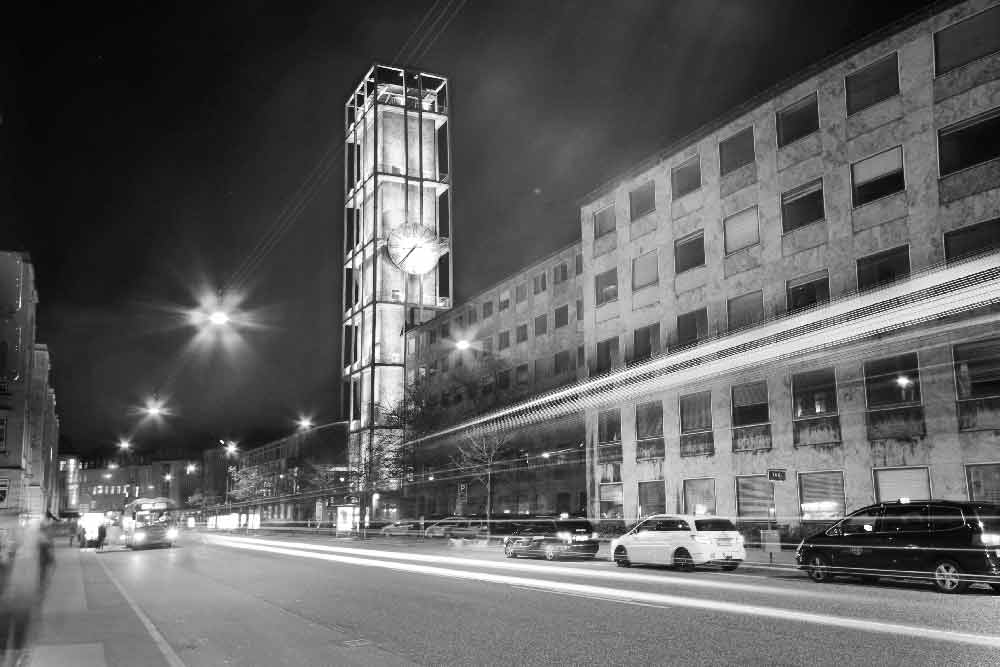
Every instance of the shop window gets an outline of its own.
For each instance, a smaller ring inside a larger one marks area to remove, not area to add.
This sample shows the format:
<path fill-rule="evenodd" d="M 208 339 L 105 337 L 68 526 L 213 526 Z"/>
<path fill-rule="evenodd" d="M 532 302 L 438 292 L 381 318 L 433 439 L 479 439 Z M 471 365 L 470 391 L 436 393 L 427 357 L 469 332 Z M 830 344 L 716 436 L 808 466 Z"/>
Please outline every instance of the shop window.
<path fill-rule="evenodd" d="M 1000 157 L 1000 107 L 988 112 L 940 130 L 939 135 L 939 156 L 941 177 Z"/>
<path fill-rule="evenodd" d="M 920 380 L 918 366 L 918 358 L 916 352 L 888 358 L 865 362 L 864 367 L 867 402 L 869 409 L 919 404 L 921 400 Z"/>
<path fill-rule="evenodd" d="M 934 34 L 935 62 L 935 71 L 938 76 L 992 54 L 1000 51 L 1000 4 L 945 28 Z"/>
<path fill-rule="evenodd" d="M 775 517 L 773 491 L 774 485 L 763 475 L 756 475 L 736 477 L 737 515 L 741 520 L 752 521 L 772 521 Z"/>
<path fill-rule="evenodd" d="M 971 465 L 966 466 L 970 500 L 996 504 L 1000 504 L 1000 462 L 991 464 Z"/>
<path fill-rule="evenodd" d="M 700 161 L 700 156 L 695 155 L 677 167 L 673 169 L 671 173 L 672 189 L 672 198 L 675 200 L 697 190 L 701 187 Z"/>
<path fill-rule="evenodd" d="M 636 456 L 637 460 L 665 457 L 665 445 L 663 435 L 663 407 L 661 401 L 653 401 L 636 406 Z"/>
<path fill-rule="evenodd" d="M 694 234 L 684 239 L 675 242 L 675 273 L 679 274 L 696 267 L 705 266 L 704 237 L 703 231 L 699 231 Z"/>
<path fill-rule="evenodd" d="M 622 485 L 620 484 L 601 484 L 599 492 L 600 494 L 600 518 L 603 520 L 624 520 L 623 503 L 623 496 Z"/>
<path fill-rule="evenodd" d="M 859 207 L 887 196 L 904 190 L 905 186 L 902 147 L 896 147 L 855 163 L 851 166 L 852 182 L 852 199 L 854 207 Z"/>
<path fill-rule="evenodd" d="M 908 246 L 902 246 L 862 258 L 857 261 L 858 289 L 862 291 L 891 283 L 908 277 L 910 272 L 910 265 L 908 251 Z"/>
<path fill-rule="evenodd" d="M 784 233 L 788 233 L 794 230 L 825 219 L 822 179 L 818 179 L 783 194 L 781 199 L 782 227 Z"/>
<path fill-rule="evenodd" d="M 665 513 L 665 485 L 663 480 L 655 480 L 657 481 L 638 482 L 638 513 L 639 517 L 644 517 L 652 515 Z"/>
<path fill-rule="evenodd" d="M 799 488 L 801 517 L 803 521 L 819 521 L 832 523 L 844 517 L 846 505 L 846 499 L 844 487 L 844 477 L 842 471 L 831 471 L 827 472 L 799 473 Z"/>
<path fill-rule="evenodd" d="M 819 123 L 817 95 L 814 93 L 778 112 L 777 118 L 778 147 L 784 147 L 815 132 L 819 129 Z"/>
<path fill-rule="evenodd" d="M 655 182 L 651 180 L 629 193 L 630 211 L 630 220 L 634 221 L 655 210 Z"/>
<path fill-rule="evenodd" d="M 847 114 L 851 115 L 899 94 L 898 58 L 895 52 L 846 77 Z"/>
<path fill-rule="evenodd" d="M 876 502 L 885 502 L 894 501 L 905 498 L 910 499 L 931 499 L 928 471 L 926 467 L 878 469 L 874 470 Z"/>
<path fill-rule="evenodd" d="M 720 158 L 720 175 L 724 176 L 755 160 L 754 138 L 753 127 L 751 126 L 720 142 L 719 146 Z"/>
<path fill-rule="evenodd" d="M 697 479 L 683 479 L 684 513 L 689 514 L 702 515 L 716 515 L 716 487 L 714 478 L 699 478 Z"/>

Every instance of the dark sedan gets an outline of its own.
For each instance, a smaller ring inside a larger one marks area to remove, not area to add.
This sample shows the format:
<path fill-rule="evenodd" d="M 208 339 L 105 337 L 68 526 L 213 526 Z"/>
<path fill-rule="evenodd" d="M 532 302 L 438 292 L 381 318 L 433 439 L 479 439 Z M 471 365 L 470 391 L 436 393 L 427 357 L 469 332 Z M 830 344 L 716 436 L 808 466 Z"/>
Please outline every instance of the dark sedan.
<path fill-rule="evenodd" d="M 593 558 L 599 550 L 600 543 L 589 521 L 574 519 L 566 520 L 533 520 L 525 524 L 504 540 L 504 553 L 507 558 L 524 557 L 543 557 L 550 561 L 565 558 Z"/>

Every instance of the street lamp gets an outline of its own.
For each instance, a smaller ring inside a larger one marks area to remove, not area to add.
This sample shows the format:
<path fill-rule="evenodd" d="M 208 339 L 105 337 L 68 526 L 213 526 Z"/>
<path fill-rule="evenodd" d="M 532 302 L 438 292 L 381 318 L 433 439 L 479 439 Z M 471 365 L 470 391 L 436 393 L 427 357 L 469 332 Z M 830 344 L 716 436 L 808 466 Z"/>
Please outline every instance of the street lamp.
<path fill-rule="evenodd" d="M 312 419 L 306 416 L 301 416 L 297 421 L 297 425 L 299 430 L 305 431 L 311 429 L 313 425 Z"/>
<path fill-rule="evenodd" d="M 455 345 L 457 349 L 463 351 L 469 349 L 471 343 L 467 340 L 464 339 L 457 341 Z"/>
<path fill-rule="evenodd" d="M 222 310 L 215 310 L 209 316 L 209 321 L 212 325 L 219 326 L 223 326 L 229 323 L 230 319 L 229 314 Z"/>
<path fill-rule="evenodd" d="M 197 469 L 197 468 L 196 464 L 192 463 L 188 463 L 186 467 L 186 474 L 190 475 L 195 473 Z"/>
<path fill-rule="evenodd" d="M 172 476 L 170 473 L 166 473 L 163 478 L 165 482 L 169 482 L 172 481 Z"/>
<path fill-rule="evenodd" d="M 127 451 L 131 449 L 132 443 L 127 439 L 121 439 L 118 444 L 119 449 L 123 451 Z"/>

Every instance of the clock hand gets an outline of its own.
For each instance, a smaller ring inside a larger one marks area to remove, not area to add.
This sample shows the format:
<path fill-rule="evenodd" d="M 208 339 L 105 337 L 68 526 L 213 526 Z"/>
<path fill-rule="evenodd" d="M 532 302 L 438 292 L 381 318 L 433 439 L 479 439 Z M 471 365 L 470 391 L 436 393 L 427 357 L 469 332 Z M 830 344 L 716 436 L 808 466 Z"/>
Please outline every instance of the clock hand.
<path fill-rule="evenodd" d="M 417 248 L 419 244 L 416 244 L 411 248 L 409 252 L 400 259 L 399 263 L 401 264 L 405 263 L 405 261 Z"/>

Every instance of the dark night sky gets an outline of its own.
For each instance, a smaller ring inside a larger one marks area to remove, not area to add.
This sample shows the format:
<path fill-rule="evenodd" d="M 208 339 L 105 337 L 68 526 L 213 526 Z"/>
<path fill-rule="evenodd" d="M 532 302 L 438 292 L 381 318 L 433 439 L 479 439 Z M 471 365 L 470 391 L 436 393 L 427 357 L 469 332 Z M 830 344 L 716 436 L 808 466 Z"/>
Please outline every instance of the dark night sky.
<path fill-rule="evenodd" d="M 4 199 L 0 247 L 29 250 L 35 262 L 40 295 L 39 338 L 50 345 L 62 429 L 79 452 L 106 448 L 138 422 L 128 411 L 159 387 L 178 414 L 162 425 L 144 425 L 135 436 L 141 451 L 177 444 L 198 451 L 227 436 L 252 444 L 288 431 L 297 412 L 308 411 L 324 422 L 337 418 L 342 180 L 340 160 L 305 202 L 294 196 L 329 148 L 339 155 L 345 98 L 372 61 L 391 61 L 433 4 L 432 22 L 450 0 L 279 3 L 253 1 L 229 3 L 78 3 L 4 22 L 16 36 L 0 95 L 5 117 L 0 144 L 14 200 Z M 642 158 L 754 94 L 926 2 L 657 1 L 601 2 L 469 1 L 421 57 L 410 48 L 402 60 L 450 77 L 452 84 L 456 287 L 459 300 L 579 237 L 577 198 Z M 244 346 L 230 355 L 217 348 L 179 360 L 193 334 L 164 308 L 195 306 L 193 292 L 201 285 L 219 286 L 244 261 L 290 200 L 306 204 L 285 235 L 254 271 L 244 305 L 268 326 L 243 332 Z"/>

